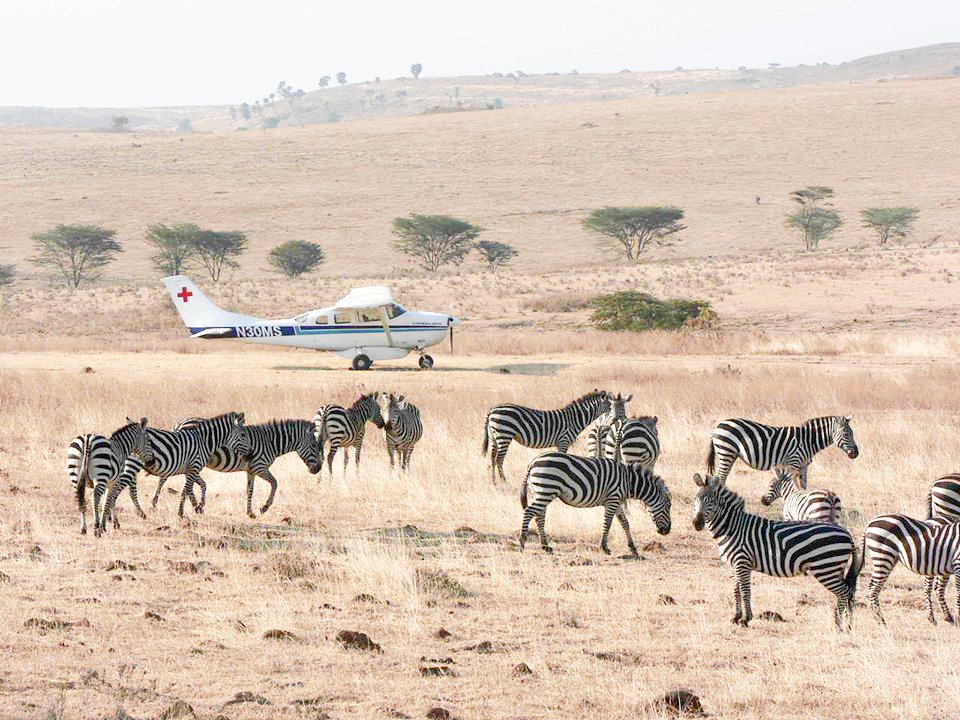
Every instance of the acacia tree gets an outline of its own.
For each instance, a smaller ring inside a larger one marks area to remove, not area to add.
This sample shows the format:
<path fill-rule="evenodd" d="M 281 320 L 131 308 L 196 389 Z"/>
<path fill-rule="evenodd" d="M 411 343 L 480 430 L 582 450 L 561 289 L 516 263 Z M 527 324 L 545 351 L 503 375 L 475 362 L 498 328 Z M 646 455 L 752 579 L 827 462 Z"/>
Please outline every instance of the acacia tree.
<path fill-rule="evenodd" d="M 295 277 L 315 269 L 325 260 L 325 255 L 319 244 L 296 240 L 284 243 L 272 249 L 268 256 L 268 261 L 280 272 L 288 277 Z"/>
<path fill-rule="evenodd" d="M 214 282 L 218 281 L 224 268 L 237 268 L 238 264 L 235 259 L 247 249 L 248 241 L 245 233 L 237 231 L 225 232 L 209 231 L 202 231 L 193 241 L 195 253 L 206 269 Z"/>
<path fill-rule="evenodd" d="M 806 250 L 813 250 L 817 248 L 821 240 L 828 237 L 839 228 L 842 222 L 838 213 L 830 207 L 829 199 L 833 197 L 835 190 L 826 186 L 808 186 L 790 193 L 791 199 L 799 205 L 799 209 L 786 217 L 786 225 L 798 229 L 802 233 Z"/>
<path fill-rule="evenodd" d="M 872 228 L 877 233 L 880 246 L 884 246 L 890 238 L 904 238 L 910 231 L 919 214 L 919 209 L 907 207 L 879 207 L 865 209 L 860 212 L 864 227 Z"/>
<path fill-rule="evenodd" d="M 463 220 L 448 216 L 411 214 L 407 217 L 397 217 L 393 222 L 393 233 L 398 237 L 394 242 L 395 249 L 415 259 L 425 268 L 435 272 L 442 264 L 460 264 L 465 256 L 474 248 L 476 239 L 483 229 Z"/>
<path fill-rule="evenodd" d="M 336 79 L 339 85 L 344 85 L 347 81 L 347 77 L 345 72 L 341 71 L 336 74 Z"/>
<path fill-rule="evenodd" d="M 180 275 L 196 254 L 196 244 L 203 232 L 197 225 L 190 223 L 169 226 L 162 224 L 155 224 L 148 227 L 146 234 L 147 243 L 157 251 L 150 257 L 155 268 L 165 276 Z"/>
<path fill-rule="evenodd" d="M 331 78 L 329 75 L 323 75 L 319 80 L 318 84 L 320 88 L 325 88 L 329 85 Z"/>
<path fill-rule="evenodd" d="M 56 268 L 70 287 L 76 288 L 85 280 L 93 280 L 99 277 L 99 271 L 113 260 L 115 254 L 122 251 L 122 247 L 115 239 L 116 231 L 102 228 L 94 225 L 67 225 L 59 224 L 52 230 L 30 236 L 37 247 L 37 254 L 28 261 L 40 267 Z"/>
<path fill-rule="evenodd" d="M 410 66 L 411 73 L 414 79 L 418 79 L 422 71 L 422 64 L 416 63 Z"/>
<path fill-rule="evenodd" d="M 607 207 L 593 211 L 583 222 L 584 228 L 616 241 L 621 246 L 627 258 L 631 260 L 638 260 L 652 242 L 661 245 L 670 244 L 673 235 L 686 228 L 680 221 L 684 218 L 684 210 L 671 206 L 640 206 L 638 207 Z"/>
<path fill-rule="evenodd" d="M 124 115 L 120 115 L 118 116 L 113 116 L 111 120 L 111 129 L 115 132 L 124 132 L 127 130 L 127 126 L 130 120 Z"/>
<path fill-rule="evenodd" d="M 495 270 L 506 265 L 518 254 L 516 250 L 508 244 L 494 241 L 481 240 L 476 243 L 476 248 L 483 259 L 488 265 L 490 270 Z"/>

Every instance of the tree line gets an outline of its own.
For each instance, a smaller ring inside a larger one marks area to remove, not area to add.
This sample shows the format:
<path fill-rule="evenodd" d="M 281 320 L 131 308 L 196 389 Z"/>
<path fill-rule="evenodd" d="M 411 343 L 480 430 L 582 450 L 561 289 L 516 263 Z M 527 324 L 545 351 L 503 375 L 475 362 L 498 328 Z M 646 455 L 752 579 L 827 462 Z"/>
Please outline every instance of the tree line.
<path fill-rule="evenodd" d="M 508 243 L 479 239 L 484 228 L 452 216 L 415 214 L 393 219 L 394 249 L 409 257 L 426 270 L 435 271 L 446 265 L 460 265 L 468 255 L 475 252 L 491 271 L 508 265 L 518 252 Z M 191 223 L 173 225 L 157 224 L 147 227 L 145 240 L 152 249 L 151 264 L 161 275 L 176 275 L 194 267 L 202 267 L 216 283 L 225 269 L 238 268 L 237 258 L 249 248 L 246 232 L 208 230 Z M 94 225 L 60 225 L 48 231 L 31 236 L 37 252 L 28 262 L 59 274 L 69 287 L 78 288 L 82 282 L 94 280 L 122 249 L 114 231 Z M 672 206 L 623 206 L 598 208 L 582 220 L 583 227 L 630 261 L 638 261 L 651 247 L 668 245 L 676 241 L 680 232 L 686 229 L 683 209 Z M 785 224 L 800 233 L 807 251 L 815 250 L 843 224 L 840 216 L 831 203 L 835 190 L 826 186 L 807 186 L 789 194 L 797 209 L 785 217 Z M 271 248 L 267 260 L 276 271 L 288 277 L 296 277 L 317 269 L 326 259 L 320 244 L 296 239 Z M 875 233 L 880 247 L 910 234 L 920 210 L 910 207 L 872 207 L 861 210 L 861 223 Z M 12 283 L 16 273 L 13 265 L 0 265 L 0 286 Z"/>

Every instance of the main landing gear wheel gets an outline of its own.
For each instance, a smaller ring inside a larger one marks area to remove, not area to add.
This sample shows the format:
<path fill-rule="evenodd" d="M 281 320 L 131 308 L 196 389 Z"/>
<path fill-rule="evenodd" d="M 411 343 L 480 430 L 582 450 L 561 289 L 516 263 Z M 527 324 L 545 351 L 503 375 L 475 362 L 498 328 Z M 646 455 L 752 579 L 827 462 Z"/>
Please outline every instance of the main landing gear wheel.
<path fill-rule="evenodd" d="M 425 354 L 420 356 L 419 361 L 419 367 L 424 370 L 431 369 L 434 364 L 434 359 L 429 355 Z"/>
<path fill-rule="evenodd" d="M 353 358 L 352 365 L 353 370 L 367 370 L 371 367 L 372 363 L 369 357 L 364 354 L 358 354 Z"/>

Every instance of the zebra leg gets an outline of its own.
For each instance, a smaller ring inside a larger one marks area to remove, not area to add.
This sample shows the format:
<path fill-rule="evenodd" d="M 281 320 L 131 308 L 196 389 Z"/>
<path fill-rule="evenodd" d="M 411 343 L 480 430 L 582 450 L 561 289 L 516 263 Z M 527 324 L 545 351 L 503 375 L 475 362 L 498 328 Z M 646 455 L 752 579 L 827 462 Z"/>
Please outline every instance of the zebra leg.
<path fill-rule="evenodd" d="M 159 477 L 156 489 L 155 494 L 152 500 L 152 509 L 156 510 L 158 503 L 159 499 L 162 489 L 168 478 L 166 477 Z"/>
<path fill-rule="evenodd" d="M 266 513 L 273 504 L 278 485 L 277 481 L 268 469 L 262 469 L 256 475 L 269 483 L 271 488 L 269 495 L 266 501 L 260 509 L 261 515 Z"/>
<path fill-rule="evenodd" d="M 740 582 L 735 569 L 733 573 L 734 587 L 735 614 L 731 622 L 734 624 L 740 624 L 743 614 L 742 615 L 741 589 Z"/>
<path fill-rule="evenodd" d="M 946 597 L 946 593 L 949 583 L 950 575 L 945 576 L 937 576 L 934 583 L 936 588 L 939 605 L 944 616 L 945 621 L 949 624 L 953 624 L 955 620 L 947 604 Z"/>
<path fill-rule="evenodd" d="M 180 518 L 184 518 L 184 508 L 186 497 L 190 498 L 195 514 L 203 514 L 203 507 L 199 506 L 193 493 L 193 485 L 199 480 L 199 473 L 190 469 L 186 474 L 186 478 L 181 495 L 178 512 Z"/>
<path fill-rule="evenodd" d="M 935 583 L 935 576 L 924 576 L 924 606 L 927 613 L 927 619 L 931 624 L 936 625 L 936 621 L 932 599 L 933 591 Z"/>
<path fill-rule="evenodd" d="M 333 477 L 333 463 L 337 450 L 339 446 L 334 442 L 332 441 L 328 455 L 327 460 L 328 469 L 331 481 Z"/>
<path fill-rule="evenodd" d="M 609 533 L 613 518 L 618 513 L 619 507 L 619 503 L 614 504 L 609 502 L 605 506 L 603 529 L 601 541 L 601 549 L 604 554 L 610 555 L 608 540 Z"/>
<path fill-rule="evenodd" d="M 751 595 L 751 569 L 749 565 L 745 563 L 737 567 L 736 571 L 739 583 L 740 591 L 740 596 L 743 609 L 742 617 L 740 623 L 743 627 L 747 627 L 752 618 Z"/>
<path fill-rule="evenodd" d="M 403 460 L 402 469 L 406 471 L 409 470 L 410 464 L 413 448 L 409 448 L 404 451 L 404 456 Z"/>
<path fill-rule="evenodd" d="M 362 439 L 359 439 L 355 448 L 355 472 L 358 478 L 359 477 L 360 471 L 360 463 L 362 444 Z"/>
<path fill-rule="evenodd" d="M 199 505 L 199 514 L 203 514 L 203 511 L 205 507 L 207 488 L 205 480 L 198 474 L 195 481 L 201 490 L 201 497 Z"/>
<path fill-rule="evenodd" d="M 249 469 L 246 471 L 247 477 L 246 508 L 247 516 L 252 519 L 256 517 L 252 508 L 252 500 L 254 491 L 255 477 L 254 473 Z"/>
<path fill-rule="evenodd" d="M 392 442 L 388 438 L 387 443 L 387 448 L 390 466 L 391 470 L 393 470 L 395 466 L 394 457 L 394 446 Z M 402 464 L 402 454 L 401 456 L 401 466 Z"/>
<path fill-rule="evenodd" d="M 545 531 L 545 520 L 546 506 L 544 505 L 539 511 L 536 516 L 539 536 L 542 548 L 545 553 L 552 554 L 554 550 L 548 545 L 547 538 Z"/>
<path fill-rule="evenodd" d="M 624 508 L 621 506 L 617 514 L 617 517 L 622 527 L 628 543 L 628 547 L 633 557 L 639 558 L 639 554 L 630 530 L 628 520 Z"/>
<path fill-rule="evenodd" d="M 882 624 L 886 623 L 880 608 L 879 595 L 893 567 L 892 565 L 880 564 L 875 561 L 872 567 L 871 578 L 869 590 L 869 603 L 878 622 Z"/>
<path fill-rule="evenodd" d="M 94 514 L 94 533 L 96 537 L 100 537 L 103 532 L 103 524 L 105 521 L 105 517 L 101 518 L 101 500 L 106 490 L 106 483 L 97 480 L 94 486 L 93 502 Z"/>
<path fill-rule="evenodd" d="M 343 475 L 345 479 L 348 466 L 349 454 L 349 446 L 344 446 L 343 449 Z"/>
<path fill-rule="evenodd" d="M 519 538 L 519 546 L 521 553 L 524 550 L 530 523 L 537 513 L 536 509 L 532 506 L 528 506 L 524 511 Z"/>
<path fill-rule="evenodd" d="M 492 478 L 495 483 L 497 472 L 501 481 L 506 482 L 506 479 L 503 467 L 506 454 L 510 443 L 509 439 L 502 443 L 498 438 L 496 445 L 492 451 Z"/>
<path fill-rule="evenodd" d="M 146 515 L 140 504 L 138 494 L 138 488 L 136 480 L 136 475 L 130 479 L 128 486 L 130 496 L 137 513 L 141 520 L 146 519 Z"/>

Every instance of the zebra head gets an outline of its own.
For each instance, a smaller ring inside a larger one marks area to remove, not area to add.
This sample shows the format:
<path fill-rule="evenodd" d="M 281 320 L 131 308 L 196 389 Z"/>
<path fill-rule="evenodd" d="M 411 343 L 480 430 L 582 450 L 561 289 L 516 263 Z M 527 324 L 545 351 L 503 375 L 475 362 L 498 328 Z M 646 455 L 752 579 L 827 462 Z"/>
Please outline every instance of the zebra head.
<path fill-rule="evenodd" d="M 703 478 L 699 473 L 694 476 L 694 481 L 700 489 L 694 499 L 693 508 L 694 513 L 693 524 L 695 530 L 700 531 L 707 525 L 713 530 L 726 518 L 729 510 L 743 510 L 744 502 L 742 498 L 732 491 L 726 488 L 725 484 L 717 478 L 710 476 Z"/>
<path fill-rule="evenodd" d="M 853 431 L 850 423 L 853 416 L 835 416 L 833 420 L 832 437 L 833 443 L 851 459 L 857 458 L 859 454 L 859 450 L 855 440 Z"/>
<path fill-rule="evenodd" d="M 245 427 L 245 412 L 232 412 L 227 414 L 227 431 L 221 447 L 232 448 L 239 456 L 246 457 L 250 454 L 251 450 L 249 435 Z"/>
<path fill-rule="evenodd" d="M 761 501 L 763 505 L 768 506 L 776 499 L 784 496 L 789 485 L 795 482 L 795 476 L 783 468 L 778 468 L 775 476 L 771 482 L 770 486 L 767 492 L 762 496 Z"/>
<path fill-rule="evenodd" d="M 135 421 L 127 417 L 127 425 L 119 429 L 114 435 L 116 437 L 130 443 L 130 449 L 128 454 L 136 454 L 144 465 L 148 465 L 153 462 L 154 456 L 151 443 L 146 432 L 147 422 L 147 417 L 142 417 L 140 421 Z"/>
<path fill-rule="evenodd" d="M 389 425 L 394 422 L 400 413 L 405 407 L 405 396 L 390 392 L 386 399 L 386 415 L 385 424 Z"/>
<path fill-rule="evenodd" d="M 618 421 L 622 421 L 626 419 L 626 404 L 632 399 L 633 395 L 624 396 L 619 393 L 615 396 L 609 393 L 610 410 L 602 417 L 601 422 L 606 425 L 612 425 Z"/>
<path fill-rule="evenodd" d="M 629 467 L 631 488 L 628 497 L 642 500 L 654 523 L 659 534 L 665 535 L 671 531 L 671 519 L 670 515 L 672 500 L 669 490 L 661 478 L 648 469 L 643 467 L 638 463 L 629 463 Z"/>
<path fill-rule="evenodd" d="M 566 408 L 567 412 L 571 412 L 582 417 L 586 413 L 586 423 L 593 422 L 602 417 L 611 416 L 615 397 L 612 393 L 595 389 L 570 403 Z"/>
<path fill-rule="evenodd" d="M 310 421 L 296 421 L 297 441 L 295 450 L 308 469 L 311 474 L 317 474 L 321 472 L 322 466 L 321 450 L 314 424 Z"/>
<path fill-rule="evenodd" d="M 351 409 L 366 421 L 372 421 L 377 428 L 383 429 L 385 423 L 382 416 L 379 400 L 381 393 L 376 391 L 361 396 L 353 405 Z"/>

